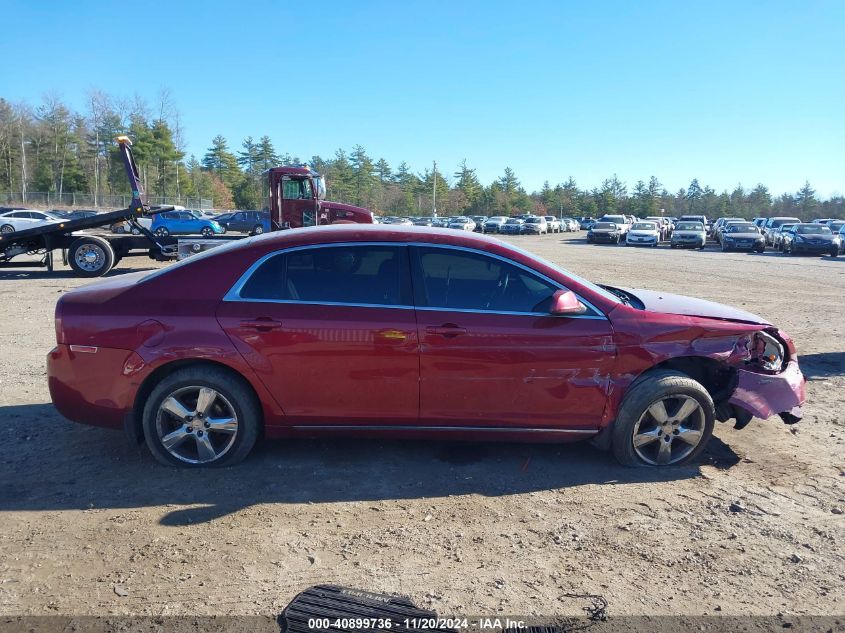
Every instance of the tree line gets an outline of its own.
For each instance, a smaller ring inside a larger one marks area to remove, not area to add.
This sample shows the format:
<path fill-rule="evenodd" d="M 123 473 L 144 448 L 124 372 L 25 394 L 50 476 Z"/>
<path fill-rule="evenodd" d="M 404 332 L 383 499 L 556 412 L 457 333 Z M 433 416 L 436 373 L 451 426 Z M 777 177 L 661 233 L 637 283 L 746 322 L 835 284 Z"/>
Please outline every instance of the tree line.
<path fill-rule="evenodd" d="M 553 185 L 546 181 L 540 191 L 527 192 L 512 168 L 505 168 L 501 176 L 488 184 L 481 183 L 476 170 L 463 161 L 449 173 L 442 173 L 435 164 L 416 172 L 406 161 L 392 167 L 384 158 L 371 157 L 360 144 L 326 158 L 316 155 L 306 159 L 277 150 L 269 136 L 247 137 L 234 149 L 222 135 L 215 136 L 203 157 L 186 156 L 184 127 L 168 90 L 160 91 L 153 105 L 139 98 L 123 99 L 92 89 L 81 112 L 73 110 L 54 94 L 45 95 L 37 105 L 13 104 L 0 97 L 0 192 L 86 193 L 94 196 L 130 194 L 114 139 L 121 134 L 129 135 L 148 196 L 212 198 L 216 208 L 265 209 L 268 196 L 265 172 L 270 167 L 286 164 L 306 164 L 326 176 L 329 199 L 363 206 L 385 215 L 430 215 L 435 205 L 439 215 L 509 215 L 524 213 L 598 217 L 603 214 L 623 213 L 637 216 L 703 214 L 711 217 L 787 215 L 808 219 L 815 217 L 845 217 L 845 199 L 840 194 L 821 200 L 808 181 L 799 191 L 774 196 L 764 184 L 719 192 L 693 178 L 688 187 L 670 193 L 655 176 L 629 185 L 613 175 L 592 188 L 581 187 L 571 177 Z"/>

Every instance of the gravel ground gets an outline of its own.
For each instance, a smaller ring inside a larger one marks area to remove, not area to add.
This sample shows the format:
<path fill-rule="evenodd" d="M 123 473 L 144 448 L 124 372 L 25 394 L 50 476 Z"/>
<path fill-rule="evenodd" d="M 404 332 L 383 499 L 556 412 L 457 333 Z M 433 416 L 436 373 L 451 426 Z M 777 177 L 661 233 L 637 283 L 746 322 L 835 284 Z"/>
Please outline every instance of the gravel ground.
<path fill-rule="evenodd" d="M 718 422 L 715 437 L 699 464 L 660 472 L 621 468 L 610 456 L 584 444 L 546 445 L 299 441 L 263 443 L 246 463 L 231 469 L 187 473 L 158 466 L 145 450 L 128 446 L 120 433 L 69 423 L 51 406 L 45 379 L 45 356 L 54 343 L 52 312 L 59 294 L 84 283 L 67 272 L 0 271 L 0 582 L 0 614 L 276 614 L 297 592 L 315 583 L 338 583 L 369 590 L 401 593 L 441 613 L 581 614 L 584 601 L 565 594 L 601 594 L 608 602 L 607 614 L 845 614 L 845 469 L 842 397 L 845 380 L 845 258 L 789 257 L 586 245 L 582 234 L 511 239 L 595 281 L 685 293 L 738 306 L 767 317 L 794 337 L 802 367 L 809 379 L 805 420 L 793 427 L 756 420 L 741 432 Z M 138 258 L 124 261 L 114 274 L 157 264 Z"/>

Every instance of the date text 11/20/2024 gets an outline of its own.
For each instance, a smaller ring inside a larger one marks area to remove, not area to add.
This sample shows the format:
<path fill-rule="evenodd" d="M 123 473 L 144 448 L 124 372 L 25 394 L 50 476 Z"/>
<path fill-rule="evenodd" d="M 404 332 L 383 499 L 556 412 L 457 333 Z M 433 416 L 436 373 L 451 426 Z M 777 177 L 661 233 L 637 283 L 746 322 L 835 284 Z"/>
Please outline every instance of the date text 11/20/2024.
<path fill-rule="evenodd" d="M 397 623 L 389 618 L 312 618 L 308 620 L 308 628 L 314 630 L 324 630 L 331 629 L 352 631 L 375 630 L 389 630 L 395 627 L 414 630 L 467 630 L 472 629 L 481 630 L 500 631 L 506 629 L 522 629 L 527 627 L 526 623 L 522 620 L 495 617 L 463 618 L 405 618 Z"/>

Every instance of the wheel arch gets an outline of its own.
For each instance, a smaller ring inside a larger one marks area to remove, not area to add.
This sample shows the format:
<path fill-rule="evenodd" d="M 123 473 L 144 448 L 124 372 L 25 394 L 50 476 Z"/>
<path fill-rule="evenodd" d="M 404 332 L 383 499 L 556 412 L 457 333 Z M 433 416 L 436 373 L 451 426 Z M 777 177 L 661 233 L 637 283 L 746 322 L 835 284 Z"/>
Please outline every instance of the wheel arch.
<path fill-rule="evenodd" d="M 610 449 L 612 431 L 616 416 L 626 397 L 637 384 L 658 373 L 668 371 L 681 373 L 700 383 L 708 393 L 714 402 L 717 420 L 725 421 L 736 415 L 734 408 L 727 403 L 737 385 L 738 379 L 736 369 L 725 363 L 706 356 L 691 355 L 668 358 L 645 369 L 637 375 L 625 386 L 614 407 L 613 417 L 591 441 L 594 445 L 604 450 Z"/>
<path fill-rule="evenodd" d="M 234 368 L 224 363 L 208 359 L 196 358 L 175 360 L 159 366 L 144 379 L 136 392 L 132 408 L 124 420 L 124 429 L 127 435 L 133 443 L 140 444 L 144 439 L 142 419 L 143 411 L 146 401 L 157 385 L 168 376 L 179 370 L 191 367 L 206 367 L 219 369 L 243 381 L 255 398 L 261 413 L 259 424 L 263 433 L 265 413 L 263 401 L 249 378 Z"/>

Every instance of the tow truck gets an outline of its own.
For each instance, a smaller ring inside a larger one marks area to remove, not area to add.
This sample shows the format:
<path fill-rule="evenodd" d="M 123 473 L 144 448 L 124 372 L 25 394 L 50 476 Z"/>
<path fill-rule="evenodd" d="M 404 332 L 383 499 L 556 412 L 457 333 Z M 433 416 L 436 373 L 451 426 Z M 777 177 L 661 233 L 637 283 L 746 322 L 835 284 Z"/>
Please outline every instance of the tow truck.
<path fill-rule="evenodd" d="M 151 206 L 147 204 L 139 170 L 133 156 L 129 136 L 119 136 L 117 141 L 132 194 L 132 201 L 127 208 L 80 219 L 57 222 L 19 231 L 0 234 L 0 268 L 20 268 L 43 267 L 52 272 L 54 268 L 54 251 L 61 250 L 63 262 L 70 265 L 78 277 L 99 277 L 111 270 L 123 257 L 144 255 L 161 262 L 204 250 L 245 236 L 216 236 L 212 238 L 189 239 L 155 235 L 137 220 L 141 217 L 174 210 L 174 206 Z M 267 171 L 271 230 L 282 230 L 339 223 L 373 223 L 373 213 L 368 209 L 325 200 L 326 189 L 324 176 L 306 166 L 278 166 Z M 93 234 L 81 232 L 126 222 L 130 225 L 133 234 Z M 39 261 L 11 261 L 21 255 L 42 257 Z"/>

